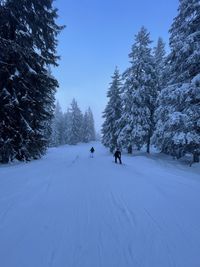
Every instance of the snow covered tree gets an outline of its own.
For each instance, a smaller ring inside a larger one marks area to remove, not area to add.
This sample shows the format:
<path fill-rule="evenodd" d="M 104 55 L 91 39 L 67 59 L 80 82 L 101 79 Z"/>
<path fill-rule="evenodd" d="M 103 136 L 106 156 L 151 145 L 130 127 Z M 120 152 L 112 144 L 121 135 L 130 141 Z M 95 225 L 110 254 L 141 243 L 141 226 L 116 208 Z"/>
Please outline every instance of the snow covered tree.
<path fill-rule="evenodd" d="M 169 56 L 170 64 L 170 81 L 167 88 L 162 91 L 159 97 L 159 107 L 157 111 L 157 118 L 158 120 L 155 135 L 155 139 L 158 146 L 163 151 L 179 158 L 188 152 L 192 153 L 195 161 L 199 161 L 198 156 L 200 153 L 200 88 L 200 2 L 196 0 L 181 0 L 179 5 L 178 14 L 173 23 L 170 32 L 171 33 L 170 42 L 171 52 Z"/>
<path fill-rule="evenodd" d="M 67 109 L 67 111 L 68 112 L 64 113 L 63 118 L 63 136 L 64 144 L 69 144 L 69 140 L 71 124 L 71 114 L 70 109 Z"/>
<path fill-rule="evenodd" d="M 96 139 L 96 134 L 95 127 L 94 118 L 91 108 L 89 107 L 87 111 L 88 115 L 89 123 L 89 137 L 90 141 L 95 141 Z"/>
<path fill-rule="evenodd" d="M 111 152 L 118 146 L 118 142 L 117 142 L 120 129 L 119 128 L 119 120 L 121 117 L 122 108 L 121 95 L 121 75 L 119 74 L 119 70 L 116 68 L 112 77 L 112 81 L 110 87 L 108 91 L 107 96 L 109 98 L 108 103 L 103 114 L 104 122 L 102 126 L 102 143 L 107 147 L 109 147 Z"/>
<path fill-rule="evenodd" d="M 54 113 L 54 117 L 52 121 L 52 131 L 50 143 L 51 146 L 58 146 L 64 144 L 64 116 L 61 109 L 59 102 L 57 100 L 56 107 Z"/>
<path fill-rule="evenodd" d="M 166 55 L 165 49 L 165 45 L 162 39 L 163 38 L 159 38 L 157 44 L 157 45 L 154 49 L 154 55 L 153 53 L 154 59 L 155 67 L 157 82 L 157 87 L 160 92 L 164 87 L 166 84 L 165 73 L 166 75 L 166 59 L 165 55 Z"/>
<path fill-rule="evenodd" d="M 194 157 L 194 161 L 199 161 L 196 159 L 198 154 L 200 154 L 200 75 L 198 75 L 189 83 L 177 84 L 169 86 L 163 90 L 159 98 L 159 107 L 157 111 L 157 116 L 158 120 L 155 135 L 156 143 L 159 148 L 164 152 L 172 155 L 178 158 L 182 157 L 186 152 L 192 153 Z"/>
<path fill-rule="evenodd" d="M 64 144 L 76 145 L 79 142 L 88 142 L 96 140 L 95 135 L 94 121 L 92 112 L 90 108 L 88 108 L 83 116 L 81 111 L 75 99 L 74 98 L 71 104 L 71 107 L 67 109 L 67 112 L 63 114 L 60 106 L 58 102 L 57 102 L 54 114 L 54 118 L 52 121 L 52 131 L 50 143 L 51 146 L 56 146 Z"/>
<path fill-rule="evenodd" d="M 90 128 L 89 121 L 88 113 L 87 110 L 84 114 L 83 119 L 83 142 L 88 143 L 90 141 L 89 128 Z"/>
<path fill-rule="evenodd" d="M 179 3 L 178 14 L 175 18 L 170 30 L 170 45 L 171 51 L 170 55 L 171 65 L 171 80 L 170 84 L 189 82 L 197 75 L 199 74 L 200 66 L 200 51 L 199 47 L 200 37 L 200 4 L 199 0 L 180 0 Z"/>
<path fill-rule="evenodd" d="M 134 91 L 133 80 L 131 74 L 131 68 L 128 68 L 123 75 L 124 85 L 123 83 L 122 90 L 122 109 L 121 116 L 119 119 L 119 123 L 120 129 L 117 142 L 119 143 L 119 145 L 127 149 L 128 154 L 132 154 L 133 145 L 135 141 L 133 133 L 134 125 L 134 121 L 135 119 L 132 110 L 134 103 Z"/>
<path fill-rule="evenodd" d="M 123 147 L 127 148 L 128 152 L 132 154 L 132 146 L 135 145 L 139 148 L 146 143 L 147 147 L 147 152 L 150 153 L 150 142 L 154 129 L 155 122 L 154 119 L 154 115 L 157 96 L 157 91 L 155 67 L 154 60 L 151 54 L 150 42 L 149 34 L 143 26 L 135 38 L 135 42 L 132 47 L 132 51 L 129 55 L 131 65 L 124 74 L 124 78 L 125 80 L 123 88 L 123 113 L 120 121 L 121 121 L 122 128 L 119 137 L 119 142 L 122 142 Z"/>
<path fill-rule="evenodd" d="M 88 108 L 85 113 L 83 119 L 83 142 L 84 142 L 88 143 L 86 142 L 94 141 L 96 139 L 95 134 L 94 120 L 93 115 L 91 108 Z"/>
<path fill-rule="evenodd" d="M 48 143 L 48 138 L 45 133 L 53 114 L 54 98 L 55 91 L 58 84 L 54 77 L 48 74 L 48 66 L 53 65 L 57 65 L 56 47 L 57 43 L 56 37 L 62 28 L 56 25 L 55 20 L 57 17 L 57 10 L 52 7 L 52 0 L 23 0 L 19 2 L 18 0 L 0 1 L 0 93 L 0 161 L 6 163 L 13 159 L 24 160 L 28 160 L 39 157 L 45 153 Z"/>
<path fill-rule="evenodd" d="M 73 99 L 71 104 L 70 111 L 70 120 L 68 132 L 69 136 L 68 137 L 68 142 L 70 145 L 74 145 L 82 141 L 83 137 L 82 127 L 83 123 L 83 116 L 81 111 L 75 99 Z"/>

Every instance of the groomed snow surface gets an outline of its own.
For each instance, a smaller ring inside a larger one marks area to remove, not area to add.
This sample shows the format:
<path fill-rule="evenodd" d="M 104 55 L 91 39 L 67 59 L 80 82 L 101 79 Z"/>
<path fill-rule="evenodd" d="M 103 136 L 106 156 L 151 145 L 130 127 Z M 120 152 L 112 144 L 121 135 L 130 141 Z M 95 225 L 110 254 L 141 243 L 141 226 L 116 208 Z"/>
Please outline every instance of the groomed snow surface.
<path fill-rule="evenodd" d="M 190 167 L 169 158 L 162 159 L 159 155 L 146 156 L 145 154 L 138 154 L 131 156 L 123 156 L 124 165 L 117 165 L 113 162 L 113 158 L 100 143 L 77 145 L 50 149 L 47 155 L 43 159 L 27 163 L 20 163 L 7 166 L 0 166 L 0 267 L 7 267 L 164 267 L 200 267 L 200 168 L 198 164 Z M 89 150 L 93 144 L 96 150 L 94 159 L 89 157 Z"/>

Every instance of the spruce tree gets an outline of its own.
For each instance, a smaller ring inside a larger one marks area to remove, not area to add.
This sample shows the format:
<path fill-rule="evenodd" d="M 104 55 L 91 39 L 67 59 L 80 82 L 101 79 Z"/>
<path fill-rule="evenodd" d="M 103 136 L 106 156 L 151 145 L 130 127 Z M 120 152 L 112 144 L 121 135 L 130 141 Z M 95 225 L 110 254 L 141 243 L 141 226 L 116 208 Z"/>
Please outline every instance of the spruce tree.
<path fill-rule="evenodd" d="M 90 140 L 90 132 L 89 134 L 90 130 L 90 126 L 88 113 L 87 110 L 84 114 L 83 119 L 83 142 L 88 143 Z"/>
<path fill-rule="evenodd" d="M 200 92 L 200 75 L 198 75 L 189 83 L 184 83 L 181 85 L 177 85 L 177 84 L 169 86 L 165 89 L 164 89 L 159 97 L 159 106 L 157 112 L 157 122 L 156 129 L 154 137 L 156 141 L 157 146 L 165 153 L 170 154 L 178 158 L 182 157 L 187 153 L 192 153 L 195 159 L 197 154 L 200 154 Z"/>
<path fill-rule="evenodd" d="M 193 154 L 194 158 L 194 161 L 199 161 L 198 156 L 200 153 L 200 100 L 199 92 L 200 88 L 200 32 L 200 2 L 195 0 L 182 0 L 179 5 L 178 14 L 174 20 L 170 32 L 170 44 L 171 52 L 169 56 L 170 68 L 170 80 L 168 83 L 168 87 L 162 91 L 159 97 L 159 107 L 157 111 L 157 117 L 158 119 L 155 136 L 156 141 L 161 150 L 177 157 L 178 158 L 184 155 L 188 152 Z"/>
<path fill-rule="evenodd" d="M 95 135 L 96 135 L 95 133 L 94 120 L 92 111 L 90 107 L 86 110 L 86 111 L 83 118 L 83 142 L 84 142 L 88 143 L 86 142 L 94 141 L 96 139 Z"/>
<path fill-rule="evenodd" d="M 69 134 L 68 139 L 69 144 L 71 145 L 75 145 L 80 142 L 82 142 L 83 136 L 82 128 L 83 122 L 83 116 L 81 111 L 78 105 L 76 100 L 74 99 L 73 99 L 71 104 L 70 111 L 70 121 L 68 133 Z"/>
<path fill-rule="evenodd" d="M 166 76 L 165 78 L 166 72 L 166 59 L 165 44 L 160 36 L 157 43 L 157 45 L 154 49 L 154 54 L 153 52 L 155 67 L 155 71 L 156 75 L 157 85 L 158 91 L 160 91 L 165 87 L 166 83 Z"/>
<path fill-rule="evenodd" d="M 156 77 L 154 60 L 151 54 L 151 50 L 150 46 L 151 42 L 150 39 L 149 34 L 143 26 L 135 38 L 135 43 L 133 44 L 131 53 L 129 54 L 131 66 L 127 70 L 124 75 L 125 79 L 123 90 L 123 112 L 121 120 L 121 124 L 123 127 L 120 133 L 119 140 L 128 151 L 130 153 L 132 153 L 132 146 L 135 145 L 139 148 L 146 143 L 147 147 L 147 152 L 150 153 L 150 142 L 154 129 L 155 123 L 154 119 L 154 115 L 158 89 L 156 83 Z"/>
<path fill-rule="evenodd" d="M 199 74 L 200 66 L 200 51 L 199 47 L 200 33 L 200 4 L 199 0 L 179 0 L 179 4 L 178 13 L 174 20 L 170 30 L 170 45 L 171 51 L 170 55 L 171 65 L 171 80 L 170 84 L 190 82 L 195 76 Z"/>
<path fill-rule="evenodd" d="M 64 113 L 63 118 L 63 136 L 64 144 L 69 144 L 70 129 L 71 127 L 71 113 L 69 108 L 68 108 L 66 113 Z"/>
<path fill-rule="evenodd" d="M 95 141 L 96 139 L 96 134 L 95 127 L 94 118 L 91 108 L 89 107 L 87 111 L 88 115 L 89 125 L 89 141 Z"/>
<path fill-rule="evenodd" d="M 102 126 L 102 143 L 107 147 L 109 147 L 111 152 L 118 146 L 119 126 L 119 120 L 121 117 L 122 108 L 121 97 L 121 75 L 119 74 L 119 70 L 116 68 L 112 77 L 112 81 L 108 91 L 107 96 L 109 98 L 108 103 L 103 114 L 104 122 Z"/>
<path fill-rule="evenodd" d="M 54 113 L 54 117 L 52 121 L 52 131 L 50 145 L 53 146 L 58 146 L 64 144 L 64 116 L 61 109 L 59 102 L 57 101 Z"/>
<path fill-rule="evenodd" d="M 56 37 L 62 28 L 56 25 L 55 20 L 57 17 L 57 10 L 53 8 L 51 0 L 32 0 L 28 1 L 24 0 L 20 1 L 16 0 L 8 0 L 6 1 L 1 1 L 0 10 L 0 75 L 0 161 L 5 163 L 12 159 L 24 160 L 28 160 L 39 157 L 45 153 L 48 143 L 48 138 L 46 135 L 46 125 L 49 127 L 53 112 L 55 91 L 58 84 L 54 77 L 48 74 L 48 66 L 53 65 L 57 65 L 56 47 L 57 43 Z"/>
<path fill-rule="evenodd" d="M 135 119 L 132 110 L 134 103 L 134 89 L 133 78 L 131 74 L 131 68 L 130 68 L 125 71 L 123 75 L 123 79 L 124 83 L 122 87 L 122 98 L 121 96 L 122 102 L 122 109 L 121 116 L 119 120 L 119 129 L 118 142 L 120 146 L 126 149 L 129 154 L 132 154 L 133 146 L 134 143 L 136 143 L 133 135 L 134 123 Z"/>

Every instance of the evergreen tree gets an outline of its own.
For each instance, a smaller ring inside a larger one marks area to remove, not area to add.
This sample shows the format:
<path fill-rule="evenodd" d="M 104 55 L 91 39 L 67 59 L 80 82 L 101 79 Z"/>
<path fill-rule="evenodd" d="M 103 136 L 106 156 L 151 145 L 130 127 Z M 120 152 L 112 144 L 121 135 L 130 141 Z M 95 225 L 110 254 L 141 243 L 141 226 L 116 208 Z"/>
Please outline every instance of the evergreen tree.
<path fill-rule="evenodd" d="M 64 116 L 61 109 L 59 102 L 57 101 L 55 110 L 54 115 L 54 117 L 52 121 L 52 131 L 50 145 L 53 146 L 58 146 L 64 144 Z"/>
<path fill-rule="evenodd" d="M 200 51 L 199 47 L 200 33 L 200 4 L 199 0 L 179 0 L 178 14 L 175 18 L 170 30 L 170 45 L 171 51 L 170 55 L 171 67 L 171 80 L 170 84 L 190 82 L 195 76 L 199 74 L 200 66 Z"/>
<path fill-rule="evenodd" d="M 132 47 L 132 52 L 129 54 L 131 66 L 125 73 L 124 76 L 125 80 L 123 88 L 123 112 L 121 120 L 121 124 L 123 127 L 120 133 L 119 139 L 125 148 L 127 148 L 129 153 L 132 153 L 132 146 L 135 145 L 139 148 L 146 143 L 147 147 L 147 152 L 150 153 L 150 142 L 154 129 L 155 122 L 154 121 L 154 115 L 157 96 L 157 91 L 155 67 L 153 58 L 151 54 L 150 42 L 149 34 L 143 26 L 135 38 L 135 42 Z"/>
<path fill-rule="evenodd" d="M 87 113 L 88 113 L 89 129 L 89 139 L 90 141 L 94 141 L 96 140 L 96 136 L 95 127 L 93 114 L 91 109 L 89 106 Z"/>
<path fill-rule="evenodd" d="M 56 146 L 64 144 L 76 144 L 79 142 L 86 142 L 94 141 L 95 139 L 95 134 L 94 121 L 92 112 L 90 108 L 88 108 L 83 116 L 81 111 L 79 108 L 77 103 L 75 99 L 73 99 L 71 106 L 72 107 L 67 110 L 67 112 L 63 114 L 60 106 L 58 102 L 57 102 L 54 114 L 54 118 L 52 121 L 52 130 L 50 146 Z"/>
<path fill-rule="evenodd" d="M 19 2 L 18 0 L 8 0 L 0 2 L 0 64 L 0 147 L 0 161 L 5 163 L 16 158 L 19 160 L 27 160 L 40 157 L 46 150 L 48 143 L 48 137 L 45 135 L 46 131 L 45 127 L 50 125 L 49 121 L 51 120 L 53 113 L 55 91 L 58 84 L 54 77 L 49 75 L 47 66 L 52 65 L 57 65 L 57 61 L 58 57 L 55 55 L 57 42 L 56 37 L 62 28 L 56 25 L 55 20 L 57 17 L 57 10 L 52 7 L 52 0 L 23 0 Z"/>
<path fill-rule="evenodd" d="M 157 81 L 157 87 L 160 92 L 165 86 L 166 84 L 166 76 L 165 78 L 166 72 L 166 59 L 165 55 L 166 55 L 165 49 L 165 45 L 162 39 L 163 38 L 159 38 L 157 44 L 157 45 L 154 49 L 154 57 L 155 69 Z"/>
<path fill-rule="evenodd" d="M 81 111 L 75 99 L 73 99 L 71 104 L 70 113 L 70 122 L 69 129 L 68 134 L 69 132 L 68 141 L 70 145 L 74 145 L 82 141 L 83 137 L 82 127 L 83 123 L 83 116 Z"/>
<path fill-rule="evenodd" d="M 86 142 L 94 141 L 96 139 L 95 134 L 94 120 L 92 111 L 90 107 L 86 111 L 83 118 L 83 142 L 84 142 L 88 143 Z"/>
<path fill-rule="evenodd" d="M 83 142 L 88 143 L 90 140 L 90 133 L 89 135 L 90 130 L 90 126 L 88 112 L 86 111 L 83 118 Z"/>
<path fill-rule="evenodd" d="M 69 110 L 68 108 L 66 113 L 64 113 L 63 118 L 63 134 L 64 144 L 69 144 L 70 129 L 71 127 L 71 117 L 70 108 Z"/>
<path fill-rule="evenodd" d="M 157 112 L 157 116 L 158 122 L 157 122 L 155 135 L 156 145 L 165 153 L 170 154 L 178 158 L 184 156 L 186 152 L 192 153 L 194 157 L 194 161 L 198 161 L 197 156 L 200 152 L 200 98 L 200 75 L 198 75 L 189 83 L 184 83 L 178 86 L 177 84 L 169 86 L 165 89 L 164 89 L 159 97 L 159 106 Z"/>
<path fill-rule="evenodd" d="M 132 154 L 132 148 L 134 143 L 136 143 L 133 132 L 135 120 L 134 114 L 132 108 L 133 110 L 134 102 L 134 87 L 133 78 L 131 74 L 131 67 L 124 72 L 123 77 L 124 83 L 122 87 L 122 114 L 120 119 L 119 120 L 120 131 L 118 137 L 118 142 L 122 147 L 126 148 L 128 153 Z M 137 145 L 139 145 L 139 140 L 137 140 Z"/>
<path fill-rule="evenodd" d="M 157 118 L 158 120 L 155 135 L 155 139 L 157 144 L 160 148 L 163 151 L 179 158 L 188 152 L 192 153 L 194 157 L 194 161 L 198 161 L 198 154 L 200 154 L 200 98 L 199 94 L 200 88 L 200 10 L 200 2 L 195 0 L 182 0 L 179 5 L 178 14 L 174 20 L 170 32 L 171 33 L 170 42 L 171 52 L 169 56 L 170 66 L 170 81 L 167 88 L 162 91 L 159 97 L 159 107 L 157 111 Z"/>
<path fill-rule="evenodd" d="M 102 143 L 107 147 L 109 147 L 111 152 L 118 146 L 118 141 L 117 143 L 119 132 L 119 120 L 121 117 L 122 108 L 121 97 L 121 75 L 119 74 L 119 70 L 116 68 L 112 77 L 112 80 L 111 85 L 108 91 L 107 96 L 109 100 L 104 112 L 103 117 L 105 119 L 103 124 L 102 127 Z"/>

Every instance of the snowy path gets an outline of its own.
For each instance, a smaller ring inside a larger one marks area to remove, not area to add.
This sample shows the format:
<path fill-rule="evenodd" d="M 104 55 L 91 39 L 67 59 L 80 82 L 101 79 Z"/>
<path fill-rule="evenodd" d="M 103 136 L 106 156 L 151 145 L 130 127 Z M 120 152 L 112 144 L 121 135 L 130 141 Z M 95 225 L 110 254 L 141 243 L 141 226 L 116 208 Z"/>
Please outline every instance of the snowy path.
<path fill-rule="evenodd" d="M 160 267 L 200 267 L 200 168 L 190 168 L 179 165 L 175 166 L 168 162 L 151 157 L 137 156 L 123 158 L 126 164 L 122 166 L 113 164 L 112 158 L 100 144 L 95 144 L 96 154 L 94 159 L 89 158 L 88 153 L 90 145 L 82 145 L 75 147 L 63 147 L 56 149 L 51 149 L 46 157 L 41 160 L 25 164 L 19 164 L 8 167 L 0 166 L 0 267 L 6 267 Z"/>

